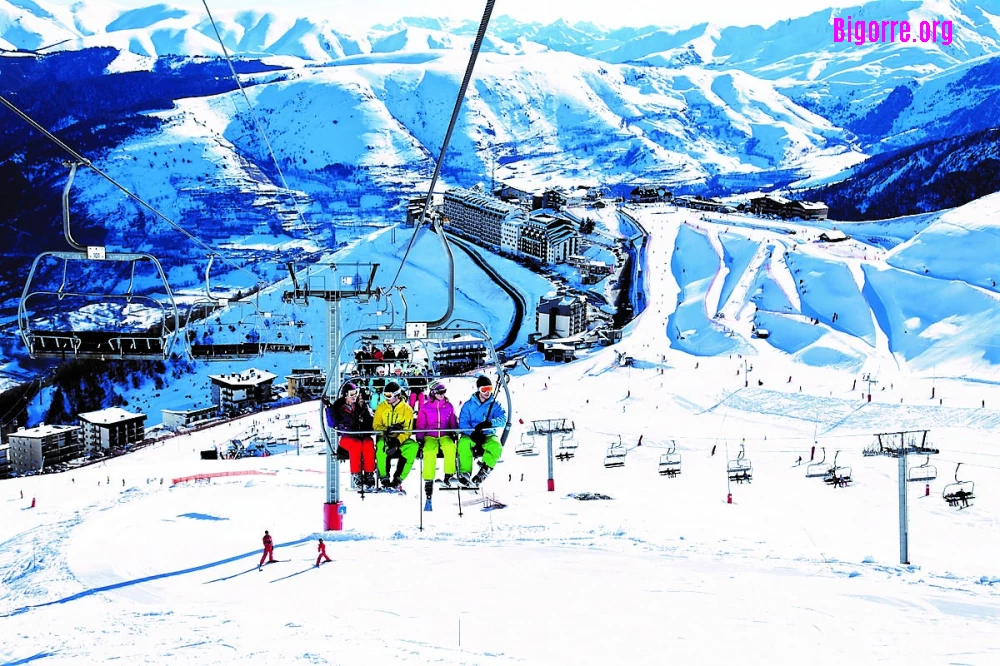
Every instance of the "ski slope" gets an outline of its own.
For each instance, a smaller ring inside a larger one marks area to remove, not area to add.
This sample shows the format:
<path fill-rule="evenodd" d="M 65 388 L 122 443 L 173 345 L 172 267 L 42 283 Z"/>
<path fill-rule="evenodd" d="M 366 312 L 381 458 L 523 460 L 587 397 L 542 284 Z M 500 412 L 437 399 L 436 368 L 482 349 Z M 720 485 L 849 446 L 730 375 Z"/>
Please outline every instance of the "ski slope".
<path fill-rule="evenodd" d="M 433 512 L 424 512 L 417 472 L 404 482 L 409 495 L 356 496 L 341 478 L 347 509 L 344 532 L 321 533 L 325 458 L 318 454 L 319 412 L 315 402 L 249 417 L 75 472 L 0 482 L 0 614 L 4 631 L 0 663 L 135 663 L 428 664 L 614 664 L 641 661 L 708 664 L 998 663 L 1000 618 L 1000 529 L 1000 465 L 994 439 L 1000 424 L 1000 389 L 993 383 L 920 375 L 869 350 L 864 363 L 882 369 L 871 402 L 861 398 L 857 370 L 837 363 L 812 365 L 765 340 L 745 338 L 733 321 L 695 323 L 699 331 L 728 326 L 746 352 L 694 356 L 665 334 L 679 293 L 690 308 L 703 307 L 714 245 L 688 223 L 711 224 L 679 210 L 650 223 L 647 270 L 648 308 L 627 327 L 623 342 L 570 364 L 548 365 L 535 358 L 512 379 L 515 426 L 500 462 L 482 490 L 508 506 L 490 511 L 470 495 L 436 491 Z M 929 427 L 939 476 L 928 484 L 908 483 L 910 565 L 899 565 L 896 459 L 860 455 L 876 431 Z M 302 455 L 201 462 L 197 454 L 253 426 L 286 437 L 290 421 L 310 423 Z M 547 492 L 546 456 L 516 456 L 514 448 L 533 419 L 568 418 L 576 425 L 577 456 L 554 464 L 555 492 Z M 817 455 L 853 467 L 854 485 L 838 489 L 804 477 L 812 446 Z M 967 510 L 950 509 L 940 496 L 961 461 L 961 478 L 975 481 L 976 502 Z M 725 468 L 743 444 L 754 469 L 751 484 L 729 484 Z M 209 484 L 170 484 L 173 477 L 231 470 L 260 470 L 275 475 L 217 478 Z M 660 477 L 657 462 L 672 439 L 683 459 L 677 478 Z M 271 530 L 281 562 L 256 570 L 263 530 Z M 802 325 L 824 334 L 806 348 L 853 338 L 823 322 Z M 605 469 L 605 452 L 620 437 L 628 449 L 624 468 Z M 333 562 L 315 570 L 316 536 L 324 536 Z M 449 394 L 456 403 L 472 394 L 470 380 L 452 379 Z M 603 492 L 611 501 L 577 501 L 568 494 Z M 615 351 L 635 357 L 633 368 L 617 365 Z M 700 253 L 676 261 L 691 244 Z"/>

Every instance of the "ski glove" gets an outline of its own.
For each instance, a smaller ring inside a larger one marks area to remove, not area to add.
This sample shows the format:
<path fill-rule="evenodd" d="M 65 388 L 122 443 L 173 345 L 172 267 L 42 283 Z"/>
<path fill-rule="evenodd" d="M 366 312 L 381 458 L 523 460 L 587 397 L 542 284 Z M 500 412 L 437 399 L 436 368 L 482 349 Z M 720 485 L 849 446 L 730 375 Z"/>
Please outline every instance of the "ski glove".
<path fill-rule="evenodd" d="M 397 437 L 401 434 L 403 430 L 402 425 L 398 424 L 392 424 L 385 430 L 385 434 L 386 438 L 392 438 Z"/>
<path fill-rule="evenodd" d="M 478 431 L 482 431 L 489 428 L 493 427 L 491 421 L 485 420 L 475 425 L 474 429 Z"/>

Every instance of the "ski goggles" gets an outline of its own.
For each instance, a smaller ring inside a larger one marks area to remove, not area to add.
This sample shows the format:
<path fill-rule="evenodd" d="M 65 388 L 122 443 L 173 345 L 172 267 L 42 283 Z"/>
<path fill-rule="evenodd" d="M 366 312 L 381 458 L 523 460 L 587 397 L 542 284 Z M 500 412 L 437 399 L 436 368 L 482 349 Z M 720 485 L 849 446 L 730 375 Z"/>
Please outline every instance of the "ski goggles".
<path fill-rule="evenodd" d="M 447 388 L 443 386 L 438 386 L 433 389 L 432 393 L 435 395 L 442 395 L 446 394 L 447 390 Z"/>
<path fill-rule="evenodd" d="M 357 389 L 353 389 L 348 391 L 345 395 L 347 397 L 358 397 L 360 393 L 361 392 Z"/>
<path fill-rule="evenodd" d="M 483 386 L 478 389 L 479 392 L 488 395 L 493 392 L 493 387 L 491 386 Z"/>
<path fill-rule="evenodd" d="M 393 392 L 385 392 L 384 391 L 383 396 L 386 400 L 390 400 L 400 395 L 400 391 L 395 391 Z"/>

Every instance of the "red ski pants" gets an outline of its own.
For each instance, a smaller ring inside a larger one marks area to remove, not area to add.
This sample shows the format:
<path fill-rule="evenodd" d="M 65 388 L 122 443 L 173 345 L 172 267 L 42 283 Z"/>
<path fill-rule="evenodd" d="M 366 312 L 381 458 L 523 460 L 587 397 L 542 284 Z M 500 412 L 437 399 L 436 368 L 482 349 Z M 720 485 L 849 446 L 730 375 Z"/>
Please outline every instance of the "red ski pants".
<path fill-rule="evenodd" d="M 265 547 L 260 562 L 259 567 L 265 563 L 265 560 L 273 562 L 274 561 L 273 554 L 273 546 L 269 547 Z"/>
<path fill-rule="evenodd" d="M 348 451 L 350 463 L 350 474 L 356 474 L 362 472 L 362 461 L 364 472 L 374 472 L 376 464 L 375 451 L 375 445 L 372 437 L 365 437 L 362 439 L 350 436 L 342 435 L 338 444 Z"/>

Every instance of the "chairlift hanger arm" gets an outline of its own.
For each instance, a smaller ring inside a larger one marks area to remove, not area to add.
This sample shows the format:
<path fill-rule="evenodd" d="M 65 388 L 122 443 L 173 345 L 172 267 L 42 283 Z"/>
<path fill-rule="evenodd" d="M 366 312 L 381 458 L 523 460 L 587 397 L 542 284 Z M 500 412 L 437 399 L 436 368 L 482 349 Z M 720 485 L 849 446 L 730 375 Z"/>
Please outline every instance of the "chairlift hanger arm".
<path fill-rule="evenodd" d="M 391 284 L 390 288 L 395 286 L 406 263 L 407 259 L 426 220 L 426 217 L 432 203 L 434 191 L 454 129 L 458 119 L 463 103 L 494 7 L 495 0 L 487 0 L 483 15 L 472 48 L 469 61 L 461 84 L 430 182 L 425 203 L 419 219 L 416 224 L 396 274 Z M 452 267 L 450 291 L 454 292 L 454 272 Z M 443 322 L 447 320 L 451 313 L 450 310 L 438 321 Z M 441 236 L 447 249 L 447 243 L 442 230 Z M 449 250 L 449 258 L 454 262 Z M 450 298 L 454 299 L 453 292 Z"/>
<path fill-rule="evenodd" d="M 122 185 L 109 175 L 64 142 L 21 110 L 4 96 L 0 94 L 0 103 L 17 115 L 46 138 L 73 157 L 78 162 L 90 168 L 131 199 L 152 213 L 201 248 L 209 252 L 215 251 L 213 247 L 200 239 Z M 256 279 L 257 276 L 250 271 L 231 260 L 223 257 L 224 261 L 236 269 L 251 275 Z"/>

